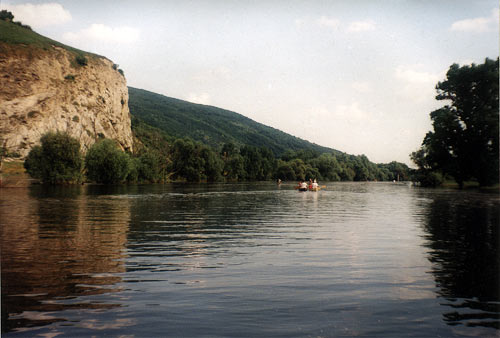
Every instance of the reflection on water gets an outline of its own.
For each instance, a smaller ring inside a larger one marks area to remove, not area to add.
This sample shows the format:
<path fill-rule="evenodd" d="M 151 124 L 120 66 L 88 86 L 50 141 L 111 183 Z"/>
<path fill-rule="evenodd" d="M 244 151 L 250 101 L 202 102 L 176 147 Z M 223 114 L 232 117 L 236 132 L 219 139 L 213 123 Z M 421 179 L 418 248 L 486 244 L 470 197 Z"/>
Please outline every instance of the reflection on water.
<path fill-rule="evenodd" d="M 442 304 L 450 308 L 449 312 L 444 312 L 444 320 L 451 325 L 465 324 L 469 326 L 489 326 L 500 329 L 500 280 L 499 223 L 500 211 L 497 195 L 495 199 L 485 199 L 482 195 L 455 193 L 435 196 L 430 204 L 425 225 L 427 245 L 430 249 L 429 258 L 433 265 L 432 271 L 439 289 L 438 294 L 445 299 Z"/>
<path fill-rule="evenodd" d="M 2 331 L 5 335 L 82 336 L 120 335 L 145 336 L 394 336 L 496 336 L 499 332 L 499 196 L 472 192 L 418 189 L 396 184 L 329 184 L 324 191 L 299 193 L 291 185 L 249 184 L 156 185 L 104 187 L 98 186 L 16 189 L 0 190 L 2 286 Z"/>
<path fill-rule="evenodd" d="M 16 328 L 24 328 L 48 324 L 68 320 L 58 315 L 61 311 L 89 309 L 95 310 L 116 307 L 120 303 L 105 303 L 92 301 L 93 296 L 120 290 L 113 286 L 121 280 L 119 273 L 126 271 L 123 264 L 123 250 L 126 244 L 126 235 L 129 219 L 129 203 L 127 199 L 108 201 L 86 198 L 85 187 L 67 187 L 47 188 L 37 187 L 31 190 L 19 189 L 7 189 L 2 191 L 1 226 L 2 290 L 2 331 L 10 331 Z"/>

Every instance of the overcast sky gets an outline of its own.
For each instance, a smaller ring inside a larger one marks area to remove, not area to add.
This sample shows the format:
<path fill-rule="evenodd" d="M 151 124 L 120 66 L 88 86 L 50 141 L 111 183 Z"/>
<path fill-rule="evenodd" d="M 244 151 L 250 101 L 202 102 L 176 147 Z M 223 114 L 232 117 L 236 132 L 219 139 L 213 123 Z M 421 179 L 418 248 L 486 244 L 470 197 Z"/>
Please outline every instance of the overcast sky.
<path fill-rule="evenodd" d="M 441 0 L 271 1 L 200 0 L 196 1 L 136 1 L 27 1 L 0 0 L 0 7 L 12 11 L 16 19 L 32 26 L 37 32 L 72 46 L 106 56 L 123 68 L 129 85 L 180 99 L 216 106 L 237 112 L 257 121 L 318 144 L 354 154 L 364 154 L 377 163 L 395 160 L 410 164 L 409 154 L 419 147 L 426 132 L 431 129 L 429 113 L 444 104 L 435 100 L 435 84 L 442 80 L 451 64 L 482 63 L 486 57 L 497 58 L 499 51 L 499 13 L 497 0 Z"/>

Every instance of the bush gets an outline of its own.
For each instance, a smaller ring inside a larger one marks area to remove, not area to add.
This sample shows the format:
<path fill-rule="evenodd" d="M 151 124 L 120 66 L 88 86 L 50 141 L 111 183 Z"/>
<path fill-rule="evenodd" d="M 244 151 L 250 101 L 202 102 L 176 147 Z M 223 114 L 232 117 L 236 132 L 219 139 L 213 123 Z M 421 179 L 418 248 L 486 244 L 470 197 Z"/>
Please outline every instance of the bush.
<path fill-rule="evenodd" d="M 81 66 L 85 66 L 89 63 L 88 62 L 87 58 L 83 55 L 80 54 L 76 56 L 75 60 L 77 64 L 77 65 Z"/>
<path fill-rule="evenodd" d="M 13 16 L 12 12 L 5 10 L 1 10 L 0 13 L 0 20 L 6 21 L 8 22 L 12 22 L 14 18 L 14 14 Z"/>
<path fill-rule="evenodd" d="M 443 175 L 441 173 L 429 171 L 419 171 L 417 175 L 417 179 L 423 187 L 436 187 L 441 185 L 444 181 Z"/>
<path fill-rule="evenodd" d="M 126 179 L 131 169 L 131 161 L 129 155 L 122 151 L 113 140 L 108 139 L 104 139 L 94 144 L 90 149 L 89 149 L 85 158 L 85 162 L 87 170 L 87 176 L 89 179 L 98 183 L 103 183 L 107 184 L 120 183 Z"/>
<path fill-rule="evenodd" d="M 161 160 L 161 154 L 151 151 L 143 154 L 139 157 L 138 162 L 138 179 L 141 181 L 145 181 L 153 183 L 161 181 L 163 177 L 163 170 Z"/>
<path fill-rule="evenodd" d="M 76 183 L 81 180 L 82 164 L 83 164 L 79 141 L 65 133 L 57 132 L 55 133 L 51 132 L 41 136 L 41 146 L 36 146 L 32 148 L 25 161 L 24 165 L 29 175 L 35 178 L 41 179 L 45 183 L 53 184 L 72 183 Z"/>

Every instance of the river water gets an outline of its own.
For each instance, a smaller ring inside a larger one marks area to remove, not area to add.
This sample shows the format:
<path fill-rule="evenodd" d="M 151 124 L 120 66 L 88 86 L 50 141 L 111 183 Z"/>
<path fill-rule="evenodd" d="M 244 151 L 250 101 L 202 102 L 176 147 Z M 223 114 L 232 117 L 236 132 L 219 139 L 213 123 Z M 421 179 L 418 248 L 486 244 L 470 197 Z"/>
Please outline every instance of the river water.
<path fill-rule="evenodd" d="M 0 190 L 2 325 L 2 336 L 54 336 L 195 337 L 317 337 L 362 336 L 398 337 L 407 336 L 467 336 L 496 337 L 500 335 L 499 257 L 500 199 L 498 194 L 453 190 L 416 188 L 405 184 L 375 183 L 330 183 L 320 192 L 298 192 L 290 185 L 277 186 L 270 183 L 180 185 L 110 186 L 42 187 Z"/>

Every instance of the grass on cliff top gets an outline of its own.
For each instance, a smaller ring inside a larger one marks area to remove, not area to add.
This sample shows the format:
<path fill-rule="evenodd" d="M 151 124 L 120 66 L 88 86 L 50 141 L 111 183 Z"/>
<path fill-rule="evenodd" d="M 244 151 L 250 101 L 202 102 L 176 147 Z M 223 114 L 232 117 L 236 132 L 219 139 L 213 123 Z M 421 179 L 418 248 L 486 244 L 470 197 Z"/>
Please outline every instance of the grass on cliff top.
<path fill-rule="evenodd" d="M 51 50 L 53 45 L 55 46 L 63 48 L 78 55 L 89 56 L 94 56 L 102 58 L 105 57 L 95 54 L 86 52 L 66 45 L 39 34 L 31 30 L 6 21 L 0 20 L 0 42 L 4 42 L 10 44 L 18 44 L 27 45 L 47 50 Z"/>

